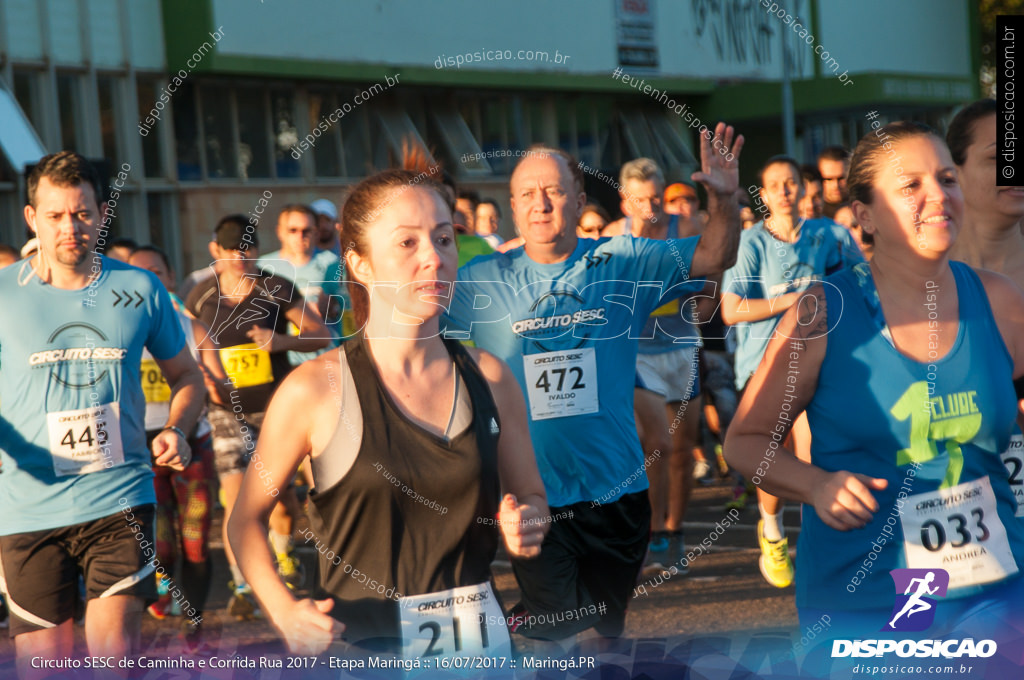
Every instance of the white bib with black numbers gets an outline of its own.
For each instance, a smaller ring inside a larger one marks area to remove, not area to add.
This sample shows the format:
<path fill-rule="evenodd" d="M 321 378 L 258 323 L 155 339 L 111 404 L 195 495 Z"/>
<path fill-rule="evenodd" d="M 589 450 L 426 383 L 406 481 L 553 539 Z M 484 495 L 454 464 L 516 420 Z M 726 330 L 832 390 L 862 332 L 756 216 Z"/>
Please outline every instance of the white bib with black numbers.
<path fill-rule="evenodd" d="M 1016 501 L 1016 518 L 1024 517 L 1024 435 L 1018 432 L 1012 435 L 1007 450 L 1002 454 L 1001 458 L 1007 469 L 1008 480 Z"/>
<path fill-rule="evenodd" d="M 418 596 L 399 598 L 400 620 L 403 645 L 403 657 L 408 659 L 437 656 L 453 657 L 464 656 L 506 656 L 511 654 L 511 643 L 504 617 L 490 584 L 490 583 L 455 588 Z"/>
<path fill-rule="evenodd" d="M 598 386 L 595 351 L 592 347 L 571 350 L 548 352 L 523 356 L 524 371 L 532 420 L 539 420 L 594 413 L 599 411 Z"/>
<path fill-rule="evenodd" d="M 124 464 L 124 454 L 121 437 L 119 403 L 113 402 L 88 408 L 47 413 L 47 426 L 50 450 L 55 474 L 59 477 L 84 474 L 118 466 Z"/>
<path fill-rule="evenodd" d="M 951 487 L 908 497 L 900 515 L 903 531 L 907 567 L 927 569 L 941 568 L 949 572 L 949 587 L 954 588 L 978 585 L 1002 580 L 1018 572 L 1006 531 L 997 513 L 996 499 L 988 476 Z"/>

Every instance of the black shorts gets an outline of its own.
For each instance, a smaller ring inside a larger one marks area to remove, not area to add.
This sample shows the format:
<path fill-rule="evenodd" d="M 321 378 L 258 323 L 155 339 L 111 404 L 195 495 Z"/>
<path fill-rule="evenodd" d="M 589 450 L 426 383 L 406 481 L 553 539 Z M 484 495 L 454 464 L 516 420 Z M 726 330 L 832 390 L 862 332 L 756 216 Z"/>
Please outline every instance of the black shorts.
<path fill-rule="evenodd" d="M 549 509 L 554 520 L 536 559 L 512 560 L 513 570 L 522 595 L 521 608 L 517 608 L 516 618 L 526 617 L 525 622 L 515 627 L 516 632 L 532 638 L 559 640 L 593 627 L 603 636 L 620 636 L 624 628 L 626 610 L 643 563 L 650 535 L 651 508 L 646 490 L 626 495 L 613 503 L 594 505 L 590 501 Z"/>
<path fill-rule="evenodd" d="M 155 569 L 152 558 L 155 552 L 154 505 L 149 504 L 112 515 L 92 521 L 54 529 L 43 530 L 0 537 L 0 546 L 10 619 L 10 636 L 55 627 L 72 618 L 75 602 L 78 597 L 78 573 L 83 573 L 87 599 L 123 595 L 140 596 L 147 604 L 156 600 L 156 582 L 152 575 Z"/>

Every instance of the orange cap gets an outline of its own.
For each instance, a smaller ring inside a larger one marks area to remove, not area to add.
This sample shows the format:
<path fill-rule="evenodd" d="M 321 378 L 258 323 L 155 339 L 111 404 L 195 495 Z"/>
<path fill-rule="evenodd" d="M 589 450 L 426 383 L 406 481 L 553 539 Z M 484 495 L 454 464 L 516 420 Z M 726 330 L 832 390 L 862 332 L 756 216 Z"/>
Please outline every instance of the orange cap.
<path fill-rule="evenodd" d="M 697 198 L 697 192 L 693 187 L 683 183 L 674 183 L 666 188 L 664 196 L 664 199 L 666 203 L 682 196 L 690 198 Z"/>

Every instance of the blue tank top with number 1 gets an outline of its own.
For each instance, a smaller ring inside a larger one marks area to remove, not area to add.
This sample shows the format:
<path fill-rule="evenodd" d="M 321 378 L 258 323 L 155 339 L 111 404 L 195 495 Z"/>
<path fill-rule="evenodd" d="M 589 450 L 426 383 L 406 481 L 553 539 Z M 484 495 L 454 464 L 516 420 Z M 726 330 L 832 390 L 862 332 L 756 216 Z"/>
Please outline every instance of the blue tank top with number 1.
<path fill-rule="evenodd" d="M 888 480 L 887 489 L 872 491 L 880 507 L 866 527 L 844 533 L 827 527 L 811 506 L 804 506 L 797 558 L 797 605 L 846 610 L 892 607 L 894 593 L 889 571 L 898 568 L 945 569 L 950 575 L 948 598 L 971 595 L 1018 575 L 1024 562 L 1024 524 L 1014 518 L 1016 506 L 1000 456 L 1007 446 L 1017 410 L 1012 381 L 1013 363 L 994 320 L 985 289 L 976 274 L 963 263 L 951 262 L 959 299 L 959 329 L 935 327 L 935 334 L 957 332 L 953 346 L 944 357 L 936 350 L 926 363 L 907 358 L 889 342 L 868 265 L 862 264 L 827 278 L 824 284 L 830 328 L 816 391 L 807 409 L 812 435 L 812 463 L 828 471 L 846 470 Z M 938 298 L 939 290 L 922 290 L 922 305 Z"/>

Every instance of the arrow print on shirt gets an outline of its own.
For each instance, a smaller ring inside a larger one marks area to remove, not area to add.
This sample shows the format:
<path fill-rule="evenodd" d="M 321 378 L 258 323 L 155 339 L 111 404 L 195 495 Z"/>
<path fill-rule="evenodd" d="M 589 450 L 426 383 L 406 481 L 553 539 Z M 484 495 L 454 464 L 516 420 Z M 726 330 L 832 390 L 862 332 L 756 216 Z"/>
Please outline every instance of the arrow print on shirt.
<path fill-rule="evenodd" d="M 123 301 L 126 308 L 130 306 L 132 302 L 135 302 L 134 307 L 136 308 L 144 302 L 145 298 L 137 291 L 131 291 L 131 292 L 123 290 L 120 292 L 124 295 L 119 295 L 116 290 L 111 290 L 116 299 L 112 304 L 113 307 L 117 307 Z M 137 300 L 136 302 L 132 297 L 133 293 Z"/>
<path fill-rule="evenodd" d="M 589 269 L 600 264 L 609 262 L 612 256 L 612 253 L 602 253 L 604 254 L 599 254 L 593 257 L 585 254 L 581 257 L 587 262 L 586 268 Z"/>

